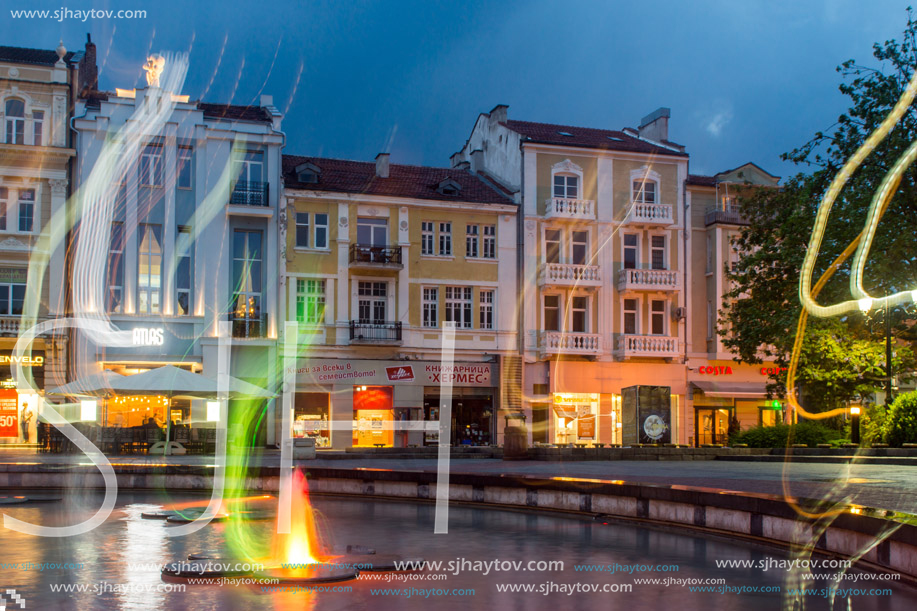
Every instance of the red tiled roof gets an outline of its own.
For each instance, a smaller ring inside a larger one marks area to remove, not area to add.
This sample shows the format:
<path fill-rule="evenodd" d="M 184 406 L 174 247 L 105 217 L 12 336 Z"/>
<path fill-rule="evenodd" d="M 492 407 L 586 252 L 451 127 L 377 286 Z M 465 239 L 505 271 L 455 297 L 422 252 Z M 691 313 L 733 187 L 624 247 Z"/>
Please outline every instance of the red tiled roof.
<path fill-rule="evenodd" d="M 523 136 L 523 138 L 533 142 L 566 146 L 603 149 L 621 151 L 686 157 L 687 153 L 677 151 L 642 140 L 622 131 L 588 128 L 513 120 L 507 120 L 501 124 Z M 679 145 L 669 143 L 674 147 Z"/>
<path fill-rule="evenodd" d="M 337 159 L 283 155 L 282 166 L 285 187 L 321 191 L 354 193 L 433 200 L 502 204 L 514 204 L 513 200 L 481 178 L 464 169 L 427 167 L 396 164 L 390 164 L 389 178 L 376 177 L 376 163 Z M 308 162 L 314 164 L 320 171 L 317 183 L 299 183 L 295 167 Z M 461 187 L 458 195 L 446 195 L 438 192 L 436 187 L 449 178 Z"/>
<path fill-rule="evenodd" d="M 715 176 L 697 175 L 693 174 L 689 174 L 687 178 L 686 184 L 690 185 L 701 186 L 708 186 L 712 187 L 716 186 L 717 181 Z"/>
<path fill-rule="evenodd" d="M 56 50 L 51 50 L 24 48 L 7 46 L 0 46 L 0 61 L 5 62 L 35 64 L 49 66 L 54 66 L 59 59 Z M 65 54 L 64 61 L 68 62 L 74 54 L 72 51 Z"/>
<path fill-rule="evenodd" d="M 202 110 L 205 117 L 230 120 L 256 121 L 259 122 L 271 122 L 271 117 L 264 108 L 256 106 L 246 106 L 226 104 L 217 104 L 200 102 L 197 107 Z"/>

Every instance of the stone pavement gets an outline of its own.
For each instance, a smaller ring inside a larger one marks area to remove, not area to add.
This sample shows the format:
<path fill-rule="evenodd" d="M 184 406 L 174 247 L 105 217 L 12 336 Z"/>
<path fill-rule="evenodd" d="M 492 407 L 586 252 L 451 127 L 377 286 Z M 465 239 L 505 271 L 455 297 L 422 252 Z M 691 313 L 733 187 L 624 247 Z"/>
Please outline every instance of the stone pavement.
<path fill-rule="evenodd" d="M 571 462 L 519 461 L 506 462 L 493 459 L 452 459 L 450 465 L 452 473 L 466 473 L 528 475 L 536 477 L 566 477 L 620 480 L 650 484 L 693 486 L 738 491 L 782 495 L 786 484 L 789 493 L 796 496 L 856 504 L 917 514 L 917 467 L 864 464 L 852 464 L 710 461 L 580 461 Z M 387 469 L 403 471 L 437 471 L 437 462 L 433 459 L 393 459 L 368 457 L 347 460 L 321 459 L 297 461 L 296 465 L 343 469 Z M 36 463 L 59 466 L 69 464 L 91 464 L 85 455 L 38 454 L 30 451 L 0 450 L 0 469 L 4 463 Z M 110 457 L 114 465 L 146 464 L 213 465 L 213 456 L 163 456 L 129 455 Z M 251 459 L 252 466 L 279 466 L 279 450 L 255 451 Z"/>

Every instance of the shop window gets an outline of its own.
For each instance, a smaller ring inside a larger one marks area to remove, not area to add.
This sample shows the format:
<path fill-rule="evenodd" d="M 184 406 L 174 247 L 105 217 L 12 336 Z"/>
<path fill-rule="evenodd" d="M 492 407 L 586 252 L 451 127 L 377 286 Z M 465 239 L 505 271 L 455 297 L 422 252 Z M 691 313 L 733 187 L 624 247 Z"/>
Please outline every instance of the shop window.
<path fill-rule="evenodd" d="M 353 447 L 392 447 L 394 439 L 393 432 L 393 388 L 389 386 L 355 386 L 353 394 L 354 424 L 353 429 Z"/>
<path fill-rule="evenodd" d="M 295 392 L 292 437 L 297 438 L 311 438 L 315 440 L 316 447 L 321 448 L 330 447 L 331 441 L 329 422 L 329 393 Z"/>

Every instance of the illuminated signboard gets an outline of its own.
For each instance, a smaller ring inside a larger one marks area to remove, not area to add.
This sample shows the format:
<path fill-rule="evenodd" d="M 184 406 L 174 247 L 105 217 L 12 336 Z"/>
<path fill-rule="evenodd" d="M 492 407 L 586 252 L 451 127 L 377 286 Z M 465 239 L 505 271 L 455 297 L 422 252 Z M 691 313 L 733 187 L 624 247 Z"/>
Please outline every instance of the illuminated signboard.
<path fill-rule="evenodd" d="M 134 328 L 132 332 L 132 344 L 136 346 L 162 346 L 164 342 L 164 330 L 161 328 Z"/>

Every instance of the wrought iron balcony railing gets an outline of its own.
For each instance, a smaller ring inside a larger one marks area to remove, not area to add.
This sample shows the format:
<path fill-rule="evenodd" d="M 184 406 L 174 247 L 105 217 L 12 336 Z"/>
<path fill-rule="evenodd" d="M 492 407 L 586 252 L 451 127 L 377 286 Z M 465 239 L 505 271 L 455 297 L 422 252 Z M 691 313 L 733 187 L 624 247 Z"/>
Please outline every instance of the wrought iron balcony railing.
<path fill-rule="evenodd" d="M 238 205 L 259 206 L 269 206 L 269 183 L 263 182 L 252 182 L 238 181 L 234 186 L 230 198 L 230 204 Z"/>
<path fill-rule="evenodd" d="M 361 320 L 350 320 L 350 338 L 351 342 L 368 342 L 377 343 L 402 342 L 402 323 L 398 321 L 373 322 Z"/>

